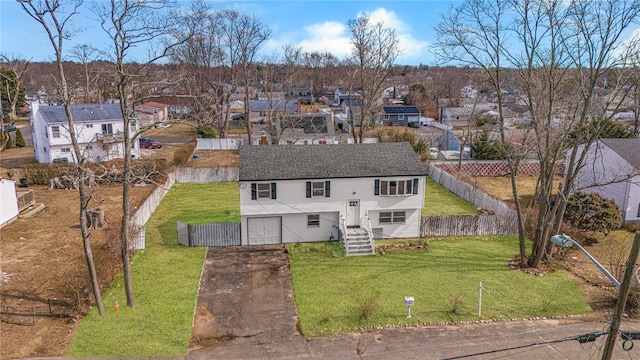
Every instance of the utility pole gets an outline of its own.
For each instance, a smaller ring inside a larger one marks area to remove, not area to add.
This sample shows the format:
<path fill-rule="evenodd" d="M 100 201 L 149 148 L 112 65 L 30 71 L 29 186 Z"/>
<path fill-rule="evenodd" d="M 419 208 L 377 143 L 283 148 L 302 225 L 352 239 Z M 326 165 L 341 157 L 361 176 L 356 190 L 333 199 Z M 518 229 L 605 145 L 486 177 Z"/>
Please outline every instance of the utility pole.
<path fill-rule="evenodd" d="M 630 289 L 630 285 L 633 274 L 633 270 L 636 264 L 640 247 L 640 231 L 636 231 L 634 240 L 630 254 L 627 261 L 623 281 L 620 286 L 618 299 L 609 331 L 606 343 L 603 351 L 602 360 L 611 360 L 620 325 L 622 315 Z"/>

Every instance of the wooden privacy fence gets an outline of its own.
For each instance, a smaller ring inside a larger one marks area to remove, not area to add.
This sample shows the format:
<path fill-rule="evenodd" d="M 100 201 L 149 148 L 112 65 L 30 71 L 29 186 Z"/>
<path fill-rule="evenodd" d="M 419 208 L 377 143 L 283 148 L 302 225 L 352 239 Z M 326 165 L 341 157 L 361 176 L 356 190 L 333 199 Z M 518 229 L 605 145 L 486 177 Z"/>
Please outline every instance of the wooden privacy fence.
<path fill-rule="evenodd" d="M 222 182 L 233 182 L 238 181 L 239 168 L 237 167 L 204 168 L 190 168 L 182 167 L 175 170 L 176 182 L 181 183 L 199 183 Z"/>
<path fill-rule="evenodd" d="M 196 139 L 197 143 L 196 150 L 236 150 L 244 143 L 244 139 L 233 139 L 201 138 Z"/>
<path fill-rule="evenodd" d="M 430 162 L 428 166 L 428 173 L 429 177 L 455 194 L 460 197 L 479 207 L 494 211 L 496 215 L 503 216 L 515 215 L 516 211 L 505 203 L 483 191 L 461 180 L 450 174 L 443 169 L 438 167 L 434 162 Z"/>
<path fill-rule="evenodd" d="M 495 215 L 483 215 L 479 216 L 469 215 L 454 215 L 450 216 L 421 216 L 421 222 L 420 233 L 421 237 L 436 236 L 491 236 L 514 235 L 518 234 L 516 215 L 505 215 L 501 216 Z"/>
<path fill-rule="evenodd" d="M 177 222 L 178 236 L 178 244 L 186 246 L 201 246 L 212 247 L 237 246 L 241 245 L 241 222 L 212 223 L 204 224 L 187 224 L 179 221 Z"/>

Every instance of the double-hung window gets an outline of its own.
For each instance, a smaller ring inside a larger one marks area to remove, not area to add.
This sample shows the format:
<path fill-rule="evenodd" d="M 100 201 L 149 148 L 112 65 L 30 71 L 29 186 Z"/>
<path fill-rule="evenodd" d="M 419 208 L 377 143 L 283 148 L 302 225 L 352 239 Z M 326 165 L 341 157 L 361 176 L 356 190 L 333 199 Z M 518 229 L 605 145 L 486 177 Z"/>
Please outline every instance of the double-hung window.
<path fill-rule="evenodd" d="M 320 225 L 320 218 L 319 214 L 309 214 L 307 217 L 307 227 L 319 227 Z"/>
<path fill-rule="evenodd" d="M 52 137 L 55 138 L 60 138 L 60 127 L 58 126 L 53 126 L 51 127 L 52 131 Z"/>
<path fill-rule="evenodd" d="M 386 212 L 380 212 L 379 215 L 379 224 L 405 224 L 406 220 L 406 211 L 388 211 Z"/>
<path fill-rule="evenodd" d="M 310 181 L 306 183 L 306 198 L 311 198 L 330 197 L 330 181 Z"/>
<path fill-rule="evenodd" d="M 276 199 L 276 183 L 251 183 L 251 200 L 268 199 Z"/>

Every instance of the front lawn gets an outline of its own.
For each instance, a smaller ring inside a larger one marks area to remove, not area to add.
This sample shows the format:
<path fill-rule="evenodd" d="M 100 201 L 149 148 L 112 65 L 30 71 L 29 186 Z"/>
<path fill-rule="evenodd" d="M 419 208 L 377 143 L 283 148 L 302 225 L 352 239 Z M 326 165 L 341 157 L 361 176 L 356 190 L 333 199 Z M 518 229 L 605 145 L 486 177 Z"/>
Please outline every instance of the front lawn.
<path fill-rule="evenodd" d="M 118 277 L 103 295 L 106 314 L 101 318 L 95 308 L 81 321 L 78 332 L 68 350 L 69 355 L 76 357 L 124 357 L 183 356 L 187 354 L 199 282 L 206 251 L 204 247 L 191 248 L 178 245 L 176 221 L 196 223 L 240 221 L 238 187 L 235 183 L 193 184 L 175 184 L 168 193 L 147 224 L 146 239 L 146 249 L 137 252 L 132 259 L 132 275 L 136 305 L 132 308 L 127 308 L 122 275 Z M 120 305 L 120 312 L 114 313 L 114 304 L 117 299 Z"/>
<path fill-rule="evenodd" d="M 583 293 L 559 270 L 541 277 L 528 274 L 508 268 L 509 259 L 519 251 L 517 237 L 478 237 L 473 238 L 456 238 L 428 239 L 429 250 L 388 251 L 385 255 L 345 257 L 338 242 L 294 244 L 288 245 L 295 297 L 302 331 L 305 336 L 313 337 L 350 332 L 363 328 L 423 324 L 484 319 L 510 319 L 587 313 L 591 311 Z M 491 294 L 483 293 L 482 318 L 477 317 L 477 297 L 479 281 Z M 411 310 L 411 319 L 406 316 L 405 296 L 414 296 L 415 304 Z M 377 245 L 392 241 L 378 241 Z"/>
<path fill-rule="evenodd" d="M 421 212 L 421 215 L 426 216 L 449 215 L 477 215 L 477 209 L 475 205 L 461 198 L 450 191 L 430 178 L 426 176 L 425 189 L 425 204 Z"/>

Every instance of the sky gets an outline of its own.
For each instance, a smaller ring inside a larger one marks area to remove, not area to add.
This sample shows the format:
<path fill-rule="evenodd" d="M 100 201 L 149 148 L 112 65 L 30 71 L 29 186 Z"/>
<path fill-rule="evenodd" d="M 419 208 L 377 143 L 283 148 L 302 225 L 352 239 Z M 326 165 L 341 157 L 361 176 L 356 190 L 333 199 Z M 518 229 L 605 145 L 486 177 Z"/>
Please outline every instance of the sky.
<path fill-rule="evenodd" d="M 440 14 L 446 12 L 449 6 L 460 1 L 424 0 L 352 1 L 330 0 L 293 0 L 270 1 L 266 0 L 228 1 L 212 1 L 214 9 L 234 9 L 243 13 L 257 16 L 272 32 L 271 38 L 262 45 L 261 53 L 264 57 L 280 53 L 283 45 L 292 44 L 299 46 L 306 52 L 316 51 L 329 52 L 342 60 L 350 51 L 350 36 L 347 25 L 348 21 L 355 19 L 364 14 L 369 14 L 374 22 L 381 22 L 387 27 L 395 29 L 399 39 L 399 46 L 403 53 L 395 63 L 404 65 L 433 64 L 434 60 L 430 53 L 430 46 L 435 40 L 434 28 L 437 24 Z M 53 57 L 52 47 L 41 25 L 27 15 L 15 0 L 0 0 L 0 53 L 13 57 L 28 59 L 32 61 L 52 61 Z M 64 45 L 67 51 L 75 45 L 88 44 L 98 48 L 105 48 L 108 41 L 90 9 L 86 5 L 76 18 L 77 24 L 85 30 L 77 34 Z M 139 48 L 138 56 L 143 60 L 144 48 Z M 179 5 L 189 6 L 188 1 L 180 0 Z"/>

